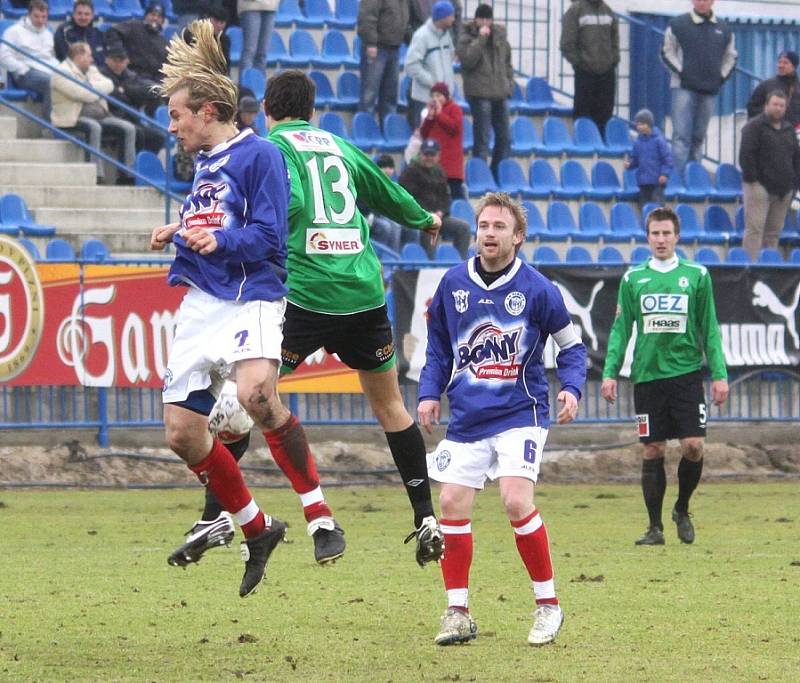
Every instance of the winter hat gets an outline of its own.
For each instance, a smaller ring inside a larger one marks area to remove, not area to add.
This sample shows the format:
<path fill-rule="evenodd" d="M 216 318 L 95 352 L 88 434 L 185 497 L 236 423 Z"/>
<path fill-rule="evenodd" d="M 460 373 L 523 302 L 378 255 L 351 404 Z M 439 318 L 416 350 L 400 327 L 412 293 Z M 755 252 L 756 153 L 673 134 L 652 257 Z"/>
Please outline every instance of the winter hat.
<path fill-rule="evenodd" d="M 635 123 L 643 123 L 647 125 L 651 128 L 654 126 L 654 117 L 652 113 L 649 109 L 642 109 L 636 113 L 634 120 Z"/>
<path fill-rule="evenodd" d="M 787 50 L 780 53 L 778 58 L 784 57 L 793 64 L 794 67 L 797 68 L 800 61 L 800 57 L 797 52 Z"/>
<path fill-rule="evenodd" d="M 436 82 L 430 89 L 431 93 L 437 92 L 443 95 L 446 99 L 450 99 L 450 94 L 449 89 L 446 83 L 442 82 Z"/>
<path fill-rule="evenodd" d="M 433 5 L 431 15 L 434 22 L 444 19 L 454 14 L 454 6 L 447 0 L 439 0 Z"/>
<path fill-rule="evenodd" d="M 165 16 L 164 6 L 157 2 L 151 2 L 146 6 L 145 15 L 150 14 L 158 14 L 163 17 Z"/>
<path fill-rule="evenodd" d="M 257 100 L 253 97 L 248 96 L 244 96 L 239 100 L 238 107 L 239 111 L 245 113 L 258 113 L 260 109 Z"/>
<path fill-rule="evenodd" d="M 435 140 L 430 138 L 423 141 L 420 147 L 420 153 L 424 155 L 432 155 L 438 153 L 440 150 L 440 144 Z"/>
<path fill-rule="evenodd" d="M 493 10 L 491 6 L 487 4 L 483 3 L 478 5 L 475 11 L 474 18 L 477 19 L 493 19 Z"/>

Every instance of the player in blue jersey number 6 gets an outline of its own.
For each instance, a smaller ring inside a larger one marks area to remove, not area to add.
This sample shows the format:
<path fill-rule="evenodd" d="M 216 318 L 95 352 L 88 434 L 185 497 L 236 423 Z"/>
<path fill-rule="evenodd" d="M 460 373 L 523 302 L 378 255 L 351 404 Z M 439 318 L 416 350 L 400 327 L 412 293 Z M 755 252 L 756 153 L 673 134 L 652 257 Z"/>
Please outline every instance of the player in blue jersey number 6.
<path fill-rule="evenodd" d="M 575 419 L 586 375 L 586 349 L 575 330 L 558 289 L 551 281 L 515 257 L 526 235 L 526 216 L 520 205 L 503 192 L 484 195 L 476 208 L 478 256 L 449 270 L 442 279 L 428 309 L 428 341 L 425 364 L 420 377 L 418 416 L 428 433 L 440 417 L 440 395 L 447 390 L 451 416 L 445 437 L 429 459 L 429 477 L 442 483 L 440 524 L 445 537 L 445 552 L 441 564 L 448 604 L 435 643 L 445 645 L 469 641 L 478 634 L 468 606 L 468 581 L 473 552 L 471 512 L 476 492 L 482 489 L 487 478 L 498 480 L 501 497 L 514 533 L 518 551 L 530 577 L 536 605 L 528 642 L 534 646 L 553 642 L 562 625 L 563 614 L 556 597 L 547 531 L 534 503 L 534 491 L 549 425 L 548 385 L 542 359 L 545 343 L 551 335 L 559 348 L 557 376 L 560 382 L 558 424 L 565 424 Z"/>

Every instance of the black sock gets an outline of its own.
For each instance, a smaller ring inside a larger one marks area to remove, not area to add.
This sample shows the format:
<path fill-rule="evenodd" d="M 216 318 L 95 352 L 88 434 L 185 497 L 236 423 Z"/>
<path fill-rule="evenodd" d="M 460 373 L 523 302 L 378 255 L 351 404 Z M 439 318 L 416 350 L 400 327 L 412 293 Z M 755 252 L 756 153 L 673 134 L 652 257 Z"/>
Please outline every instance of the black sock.
<path fill-rule="evenodd" d="M 224 510 L 212 492 L 210 487 L 205 486 L 205 505 L 201 519 L 204 521 L 211 521 L 216 519 Z M 231 444 L 226 444 L 227 448 L 232 454 L 237 462 L 243 457 L 249 445 L 250 437 L 249 432 L 245 437 Z"/>
<path fill-rule="evenodd" d="M 699 483 L 701 477 L 703 466 L 703 461 L 702 457 L 699 461 L 692 461 L 682 457 L 678 467 L 678 474 L 679 494 L 674 508 L 680 513 L 684 514 L 688 513 L 689 499 Z"/>
<path fill-rule="evenodd" d="M 427 471 L 426 451 L 423 437 L 417 425 L 413 424 L 405 430 L 398 432 L 386 432 L 387 441 L 396 466 L 401 476 L 414 512 L 414 524 L 417 529 L 425 517 L 433 515 L 433 508 L 431 498 L 431 491 Z"/>
<path fill-rule="evenodd" d="M 656 459 L 645 459 L 642 463 L 642 488 L 644 500 L 648 513 L 651 527 L 656 527 L 663 530 L 662 517 L 662 506 L 666 488 L 666 478 L 664 464 L 664 457 Z"/>

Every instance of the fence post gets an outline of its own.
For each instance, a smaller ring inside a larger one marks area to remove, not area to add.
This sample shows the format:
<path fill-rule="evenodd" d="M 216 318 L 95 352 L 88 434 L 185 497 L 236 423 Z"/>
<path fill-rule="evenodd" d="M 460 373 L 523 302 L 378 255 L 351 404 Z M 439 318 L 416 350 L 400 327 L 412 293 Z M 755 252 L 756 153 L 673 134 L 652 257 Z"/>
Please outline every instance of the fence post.
<path fill-rule="evenodd" d="M 299 396 L 295 393 L 291 393 L 293 394 L 289 394 L 288 401 L 289 399 L 289 408 L 292 414 L 296 416 L 300 420 L 299 411 Z"/>
<path fill-rule="evenodd" d="M 102 447 L 109 447 L 109 430 L 108 407 L 108 388 L 101 386 L 98 390 L 98 412 L 99 426 L 97 436 L 98 445 Z"/>

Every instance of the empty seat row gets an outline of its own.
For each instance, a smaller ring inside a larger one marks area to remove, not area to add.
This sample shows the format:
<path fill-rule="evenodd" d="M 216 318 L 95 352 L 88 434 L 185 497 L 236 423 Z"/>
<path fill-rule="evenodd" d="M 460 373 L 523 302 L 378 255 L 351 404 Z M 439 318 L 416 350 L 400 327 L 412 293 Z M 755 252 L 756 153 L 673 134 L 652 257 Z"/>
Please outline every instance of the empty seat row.
<path fill-rule="evenodd" d="M 21 235 L 31 237 L 46 237 L 55 234 L 56 230 L 55 226 L 39 224 L 34 221 L 23 198 L 17 194 L 9 193 L 0 197 L 0 234 L 16 237 Z"/>
<path fill-rule="evenodd" d="M 75 261 L 78 257 L 70 243 L 61 238 L 53 238 L 48 241 L 45 248 L 45 255 L 43 259 L 40 252 L 32 241 L 26 238 L 20 238 L 19 242 L 24 246 L 34 260 L 59 261 Z M 110 257 L 110 251 L 104 242 L 98 239 L 90 238 L 82 243 L 79 259 L 87 261 L 104 261 Z"/>

